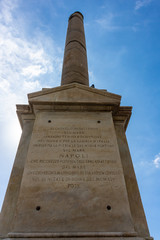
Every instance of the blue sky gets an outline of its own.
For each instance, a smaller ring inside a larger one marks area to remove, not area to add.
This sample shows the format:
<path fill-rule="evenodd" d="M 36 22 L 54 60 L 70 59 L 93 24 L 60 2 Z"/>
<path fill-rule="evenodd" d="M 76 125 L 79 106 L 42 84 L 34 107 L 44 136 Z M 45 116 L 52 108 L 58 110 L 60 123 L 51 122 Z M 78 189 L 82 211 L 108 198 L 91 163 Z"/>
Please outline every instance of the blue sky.
<path fill-rule="evenodd" d="M 54 87 L 60 85 L 61 71 L 66 33 L 69 15 L 76 11 L 81 11 L 84 16 L 88 61 L 90 84 L 94 83 L 96 88 L 101 89 L 106 89 L 110 92 L 118 94 L 122 96 L 122 106 L 133 106 L 133 113 L 127 131 L 127 137 L 146 215 L 150 231 L 155 240 L 159 240 L 160 233 L 159 229 L 160 217 L 160 126 L 160 82 L 160 0 L 39 0 L 0 0 L 0 102 L 1 106 L 0 119 L 0 205 L 2 204 L 19 140 L 21 132 L 16 112 L 15 104 L 20 104 L 27 103 L 27 94 L 39 90 L 43 87 Z"/>

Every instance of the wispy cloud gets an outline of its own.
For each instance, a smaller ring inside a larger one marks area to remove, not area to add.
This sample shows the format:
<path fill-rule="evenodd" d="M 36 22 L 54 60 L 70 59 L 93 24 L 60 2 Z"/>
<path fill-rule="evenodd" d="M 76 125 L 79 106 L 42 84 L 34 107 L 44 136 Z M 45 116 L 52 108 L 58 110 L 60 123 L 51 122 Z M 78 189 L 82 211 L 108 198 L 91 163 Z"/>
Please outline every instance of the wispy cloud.
<path fill-rule="evenodd" d="M 153 0 L 137 0 L 135 4 L 135 10 L 139 10 L 140 8 L 145 7 L 150 4 Z"/>
<path fill-rule="evenodd" d="M 61 59 L 54 53 L 54 49 L 50 52 L 49 50 L 52 48 L 54 43 L 48 38 L 42 35 L 40 37 L 37 33 L 37 36 L 33 38 L 26 38 L 21 31 L 22 26 L 19 24 L 18 20 L 13 17 L 17 10 L 18 5 L 16 0 L 11 1 L 5 0 L 0 2 L 0 29 L 1 27 L 0 36 L 0 80 L 0 98 L 4 98 L 4 96 L 7 92 L 8 101 L 12 94 L 16 93 L 23 98 L 29 91 L 33 91 L 38 90 L 41 86 L 41 80 L 44 74 L 50 74 L 54 79 L 55 73 L 59 74 L 61 67 Z M 25 31 L 25 26 L 23 26 L 23 31 Z M 44 81 L 43 86 L 47 84 Z"/>
<path fill-rule="evenodd" d="M 54 47 L 54 42 L 49 37 L 42 33 L 37 33 L 34 37 L 24 33 L 26 28 L 25 21 L 21 21 L 18 7 L 19 1 L 15 0 L 4 0 L 0 2 L 0 63 L 0 102 L 1 104 L 0 123 L 10 124 L 13 123 L 16 117 L 15 110 L 15 104 L 22 104 L 27 102 L 27 93 L 33 92 L 39 90 L 43 87 L 47 87 L 50 79 L 53 79 L 53 83 L 58 79 L 60 74 L 61 68 L 61 60 Z M 27 31 L 28 28 L 33 26 L 27 26 Z"/>
<path fill-rule="evenodd" d="M 104 29 L 110 31 L 116 31 L 120 29 L 121 27 L 117 25 L 116 25 L 114 20 L 116 16 L 117 15 L 115 15 L 112 13 L 108 13 L 108 15 L 106 15 L 103 17 L 96 20 L 96 24 L 97 23 Z"/>
<path fill-rule="evenodd" d="M 154 164 L 156 168 L 160 168 L 160 153 L 158 153 L 155 157 L 153 161 Z"/>

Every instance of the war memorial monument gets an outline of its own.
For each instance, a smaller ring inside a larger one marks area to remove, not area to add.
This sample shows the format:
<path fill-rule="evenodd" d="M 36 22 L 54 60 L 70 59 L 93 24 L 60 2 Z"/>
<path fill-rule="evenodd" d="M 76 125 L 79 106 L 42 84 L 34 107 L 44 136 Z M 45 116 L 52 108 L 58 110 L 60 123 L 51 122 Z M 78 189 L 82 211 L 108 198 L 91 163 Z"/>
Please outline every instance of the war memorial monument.
<path fill-rule="evenodd" d="M 28 105 L 17 105 L 17 113 L 22 129 L 22 134 L 13 167 L 0 216 L 0 235 L 2 239 L 35 239 L 54 239 L 105 240 L 153 240 L 150 236 L 130 155 L 125 133 L 131 115 L 132 107 L 120 106 L 121 96 L 89 86 L 87 59 L 83 20 L 83 15 L 79 12 L 75 12 L 69 17 L 63 64 L 61 86 L 53 88 L 45 88 L 40 91 L 28 94 Z"/>

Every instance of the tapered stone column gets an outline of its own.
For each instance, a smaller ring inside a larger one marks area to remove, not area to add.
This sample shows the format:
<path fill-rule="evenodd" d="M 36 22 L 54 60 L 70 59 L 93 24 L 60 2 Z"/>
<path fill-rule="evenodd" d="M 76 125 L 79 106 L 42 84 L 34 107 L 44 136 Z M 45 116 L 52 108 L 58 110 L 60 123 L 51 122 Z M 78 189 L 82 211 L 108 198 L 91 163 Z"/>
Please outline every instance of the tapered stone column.
<path fill-rule="evenodd" d="M 86 51 L 86 47 L 84 30 L 83 21 L 83 15 L 79 12 L 74 12 L 69 18 L 67 34 L 65 46 L 64 57 L 62 75 L 61 81 L 61 85 L 64 85 L 69 84 L 74 82 L 85 85 L 89 86 L 88 71 L 87 56 Z"/>

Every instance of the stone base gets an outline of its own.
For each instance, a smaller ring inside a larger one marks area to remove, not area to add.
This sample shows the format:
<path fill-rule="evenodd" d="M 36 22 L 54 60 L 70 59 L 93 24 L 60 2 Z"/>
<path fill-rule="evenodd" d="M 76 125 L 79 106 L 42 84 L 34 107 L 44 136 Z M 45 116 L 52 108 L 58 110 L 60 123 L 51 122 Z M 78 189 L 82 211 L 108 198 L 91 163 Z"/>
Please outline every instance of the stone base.
<path fill-rule="evenodd" d="M 78 238 L 78 240 L 95 240 L 99 239 L 104 240 L 153 240 L 153 238 L 149 237 L 138 237 L 136 232 L 56 232 L 58 233 L 55 232 L 51 233 L 10 233 L 8 234 L 8 238 L 4 238 L 0 237 L 1 239 L 8 240 L 13 240 L 18 238 L 20 240 L 29 240 L 27 239 L 33 240 L 31 239 L 35 240 L 42 239 L 40 240 L 46 239 L 50 240 L 52 239 L 56 240 L 60 239 L 67 240 L 71 239 L 74 240 Z"/>
<path fill-rule="evenodd" d="M 135 237 L 65 237 L 61 238 L 62 239 L 65 240 L 78 240 L 76 239 L 81 240 L 99 240 L 97 239 L 104 240 L 153 240 L 153 238 L 149 237 L 151 238 Z M 29 238 L 29 240 L 40 240 L 38 239 L 43 240 L 60 240 L 60 239 L 60 238 L 56 237 L 57 238 L 39 237 L 35 237 L 33 238 Z M 20 238 L 1 238 L 4 240 L 28 240 L 28 238 L 22 237 Z"/>
<path fill-rule="evenodd" d="M 80 84 L 71 84 L 60 87 L 35 93 L 29 95 L 29 105 L 18 106 L 17 111 L 23 130 L 21 139 L 1 214 L 0 230 L 1 236 L 0 238 L 9 240 L 18 239 L 22 240 L 50 239 L 54 240 L 58 239 L 65 240 L 71 239 L 86 240 L 153 240 L 150 237 L 139 193 L 125 134 L 125 130 L 127 126 L 131 113 L 131 107 L 119 107 L 120 103 L 120 96 L 87 87 Z"/>

